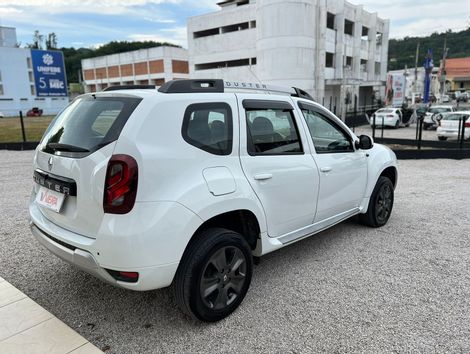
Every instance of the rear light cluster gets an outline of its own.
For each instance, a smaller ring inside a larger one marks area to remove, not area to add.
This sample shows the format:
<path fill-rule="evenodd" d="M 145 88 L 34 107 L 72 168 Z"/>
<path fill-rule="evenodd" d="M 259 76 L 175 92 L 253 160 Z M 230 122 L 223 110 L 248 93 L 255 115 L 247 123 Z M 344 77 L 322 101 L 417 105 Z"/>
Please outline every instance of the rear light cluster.
<path fill-rule="evenodd" d="M 395 115 L 390 115 L 390 114 L 385 117 L 389 118 L 393 118 L 394 116 Z"/>
<path fill-rule="evenodd" d="M 465 125 L 465 128 L 470 128 L 470 122 L 468 118 L 467 120 L 464 125 Z"/>
<path fill-rule="evenodd" d="M 116 214 L 125 214 L 131 211 L 134 206 L 137 192 L 138 176 L 138 165 L 133 157 L 126 155 L 113 155 L 108 163 L 104 189 L 103 207 L 105 213 Z"/>

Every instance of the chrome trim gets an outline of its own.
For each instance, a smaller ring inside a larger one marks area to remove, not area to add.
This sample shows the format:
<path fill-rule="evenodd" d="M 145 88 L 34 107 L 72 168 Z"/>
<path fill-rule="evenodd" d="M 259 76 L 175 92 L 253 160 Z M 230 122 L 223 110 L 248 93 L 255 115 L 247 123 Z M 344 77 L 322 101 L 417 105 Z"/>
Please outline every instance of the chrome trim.
<path fill-rule="evenodd" d="M 302 239 L 322 231 L 334 225 L 339 223 L 344 220 L 359 213 L 360 209 L 361 208 L 357 207 L 352 209 L 316 223 L 307 226 L 303 228 L 284 235 L 278 238 L 277 238 L 281 243 L 286 244 Z"/>

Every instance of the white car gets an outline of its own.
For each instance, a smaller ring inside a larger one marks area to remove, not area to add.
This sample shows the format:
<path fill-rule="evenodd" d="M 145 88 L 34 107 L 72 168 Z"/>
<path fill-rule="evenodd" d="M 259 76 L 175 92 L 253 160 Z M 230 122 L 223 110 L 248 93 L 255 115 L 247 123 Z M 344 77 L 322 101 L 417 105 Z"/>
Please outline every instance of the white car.
<path fill-rule="evenodd" d="M 357 214 L 364 223 L 373 227 L 385 226 L 391 215 L 398 175 L 396 156 L 389 148 L 372 142 L 369 136 L 357 137 L 343 122 L 299 89 L 283 89 L 256 84 L 225 82 L 221 80 L 179 80 L 168 82 L 159 89 L 118 89 L 79 96 L 53 121 L 37 147 L 33 163 L 34 185 L 29 206 L 31 232 L 41 244 L 62 259 L 116 286 L 141 291 L 173 286 L 176 302 L 184 312 L 202 321 L 217 321 L 229 315 L 242 301 L 249 288 L 253 269 L 253 259 L 308 237 Z"/>
<path fill-rule="evenodd" d="M 371 126 L 375 125 L 379 127 L 386 126 L 390 127 L 399 128 L 402 122 L 403 116 L 402 110 L 399 108 L 395 108 L 389 107 L 391 108 L 382 108 L 378 110 L 374 113 L 370 119 Z"/>
<path fill-rule="evenodd" d="M 4 113 L 0 112 L 0 118 L 4 118 L 5 117 Z"/>
<path fill-rule="evenodd" d="M 459 125 L 463 124 L 465 128 L 464 135 L 464 139 L 470 139 L 470 111 L 460 111 L 458 112 L 444 113 L 437 115 L 438 125 L 436 132 L 437 136 L 439 140 L 456 139 L 460 139 L 461 130 L 459 131 Z"/>
<path fill-rule="evenodd" d="M 425 114 L 424 117 L 423 123 L 423 127 L 426 131 L 426 129 L 437 128 L 437 114 L 442 113 L 450 112 L 454 112 L 455 110 L 453 106 L 445 105 L 433 105 L 427 109 Z"/>

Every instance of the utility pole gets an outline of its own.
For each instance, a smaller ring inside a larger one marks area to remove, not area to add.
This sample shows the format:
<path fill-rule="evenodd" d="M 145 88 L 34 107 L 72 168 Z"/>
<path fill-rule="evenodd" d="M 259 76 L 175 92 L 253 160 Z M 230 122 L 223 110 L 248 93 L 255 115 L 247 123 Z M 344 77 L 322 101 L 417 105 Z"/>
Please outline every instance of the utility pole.
<path fill-rule="evenodd" d="M 441 102 L 442 104 L 443 97 L 445 93 L 446 81 L 446 61 L 448 49 L 447 46 L 447 31 L 445 35 L 442 63 L 441 73 L 440 77 L 441 81 L 441 95 L 440 93 Z"/>
<path fill-rule="evenodd" d="M 412 94 L 412 104 L 416 103 L 415 102 L 415 94 L 417 93 L 418 89 L 418 67 L 419 55 L 420 47 L 420 43 L 419 41 L 416 48 L 415 63 L 414 78 Z"/>

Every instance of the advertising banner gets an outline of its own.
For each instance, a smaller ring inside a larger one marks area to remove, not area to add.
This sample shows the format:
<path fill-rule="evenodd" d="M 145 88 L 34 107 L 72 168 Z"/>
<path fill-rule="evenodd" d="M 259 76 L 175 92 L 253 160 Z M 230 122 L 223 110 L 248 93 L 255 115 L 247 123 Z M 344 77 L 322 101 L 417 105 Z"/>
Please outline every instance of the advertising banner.
<path fill-rule="evenodd" d="M 66 75 L 64 65 L 63 54 L 59 51 L 36 50 L 32 49 L 31 52 L 33 72 L 35 81 L 36 95 L 39 97 L 68 97 Z"/>
<path fill-rule="evenodd" d="M 402 74 L 389 74 L 387 78 L 386 95 L 386 105 L 390 105 L 396 107 L 400 107 L 403 105 L 405 97 L 405 93 L 406 77 Z"/>

